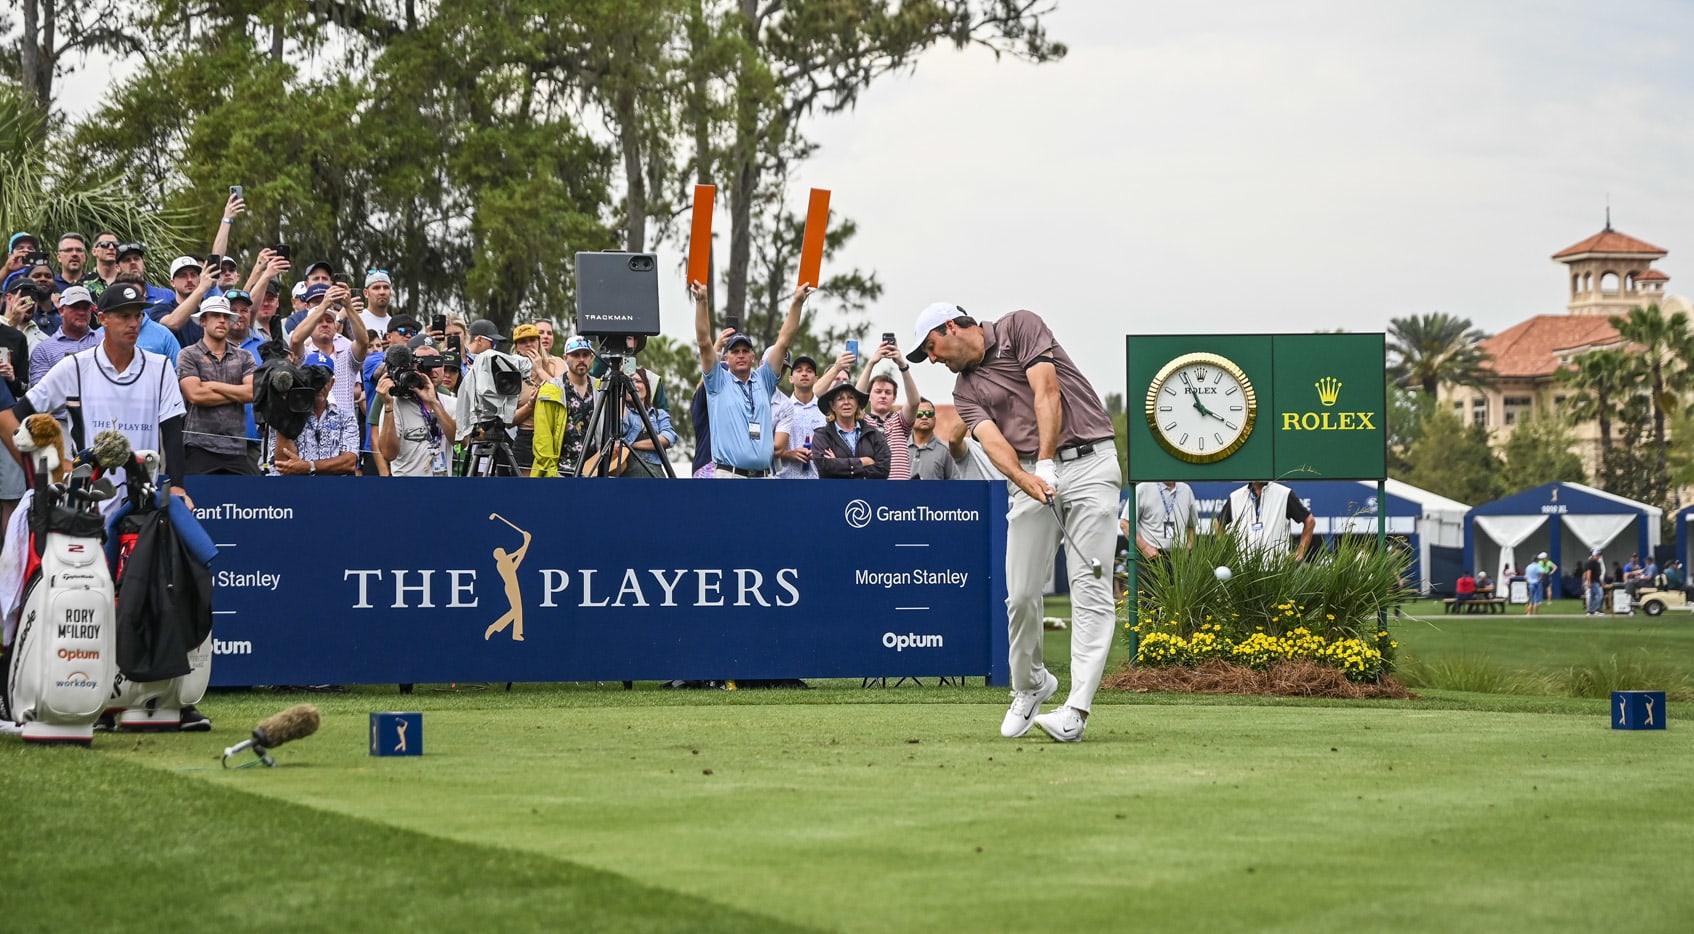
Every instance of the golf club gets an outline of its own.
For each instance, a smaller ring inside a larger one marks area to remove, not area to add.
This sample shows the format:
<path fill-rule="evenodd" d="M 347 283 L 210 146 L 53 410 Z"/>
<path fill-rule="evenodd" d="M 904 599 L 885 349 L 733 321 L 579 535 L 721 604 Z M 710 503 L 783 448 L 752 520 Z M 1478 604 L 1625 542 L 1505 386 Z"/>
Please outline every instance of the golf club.
<path fill-rule="evenodd" d="M 1056 501 L 1056 493 L 1047 500 L 1047 504 L 1065 539 L 1071 548 L 1079 554 L 1084 554 L 1082 550 L 1070 535 L 1065 526 Z M 1089 564 L 1093 575 L 1097 579 L 1102 577 L 1103 569 L 1100 561 L 1092 557 L 1088 557 Z"/>

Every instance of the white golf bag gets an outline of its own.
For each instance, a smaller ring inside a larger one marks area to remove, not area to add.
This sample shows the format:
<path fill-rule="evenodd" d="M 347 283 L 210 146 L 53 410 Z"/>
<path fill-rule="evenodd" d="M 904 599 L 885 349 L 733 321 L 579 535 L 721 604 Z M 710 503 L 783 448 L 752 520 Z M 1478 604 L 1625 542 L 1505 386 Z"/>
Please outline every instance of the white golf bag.
<path fill-rule="evenodd" d="M 189 674 L 161 681 L 134 682 L 114 670 L 114 682 L 108 707 L 117 713 L 117 726 L 127 731 L 174 731 L 180 728 L 180 714 L 183 707 L 198 703 L 203 697 L 209 682 L 212 657 L 212 636 L 208 637 L 189 654 L 188 659 L 193 669 Z"/>
<path fill-rule="evenodd" d="M 156 681 L 137 682 L 116 671 L 107 708 L 115 712 L 118 729 L 128 731 L 175 731 L 180 729 L 181 708 L 200 702 L 209 683 L 213 636 L 209 635 L 186 655 L 191 669 L 188 674 Z M 126 469 L 129 501 L 114 519 L 113 526 L 120 576 L 127 571 L 129 553 L 134 544 L 134 537 L 144 518 L 161 508 L 155 483 L 162 462 L 154 451 L 137 451 Z"/>
<path fill-rule="evenodd" d="M 68 474 L 61 469 L 59 441 L 31 438 L 27 422 L 14 438 L 20 449 L 34 453 L 36 489 L 24 498 L 8 531 L 10 549 L 25 559 L 23 596 L 7 664 L 6 716 L 20 725 L 24 741 L 90 743 L 95 721 L 104 709 L 117 674 L 115 655 L 115 592 L 103 549 L 104 523 L 98 504 L 114 495 L 110 482 L 87 486 L 93 467 L 84 464 Z"/>

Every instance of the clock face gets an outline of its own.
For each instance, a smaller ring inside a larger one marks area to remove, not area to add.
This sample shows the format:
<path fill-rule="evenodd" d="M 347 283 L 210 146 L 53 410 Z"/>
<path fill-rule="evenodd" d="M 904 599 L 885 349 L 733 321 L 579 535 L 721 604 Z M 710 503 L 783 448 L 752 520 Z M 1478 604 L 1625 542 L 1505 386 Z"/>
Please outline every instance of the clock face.
<path fill-rule="evenodd" d="M 1190 463 L 1211 463 L 1230 456 L 1246 442 L 1256 421 L 1257 408 L 1254 390 L 1245 373 L 1229 359 L 1208 352 L 1181 355 L 1163 366 L 1151 382 L 1147 395 L 1146 416 L 1154 436 L 1170 454 Z"/>

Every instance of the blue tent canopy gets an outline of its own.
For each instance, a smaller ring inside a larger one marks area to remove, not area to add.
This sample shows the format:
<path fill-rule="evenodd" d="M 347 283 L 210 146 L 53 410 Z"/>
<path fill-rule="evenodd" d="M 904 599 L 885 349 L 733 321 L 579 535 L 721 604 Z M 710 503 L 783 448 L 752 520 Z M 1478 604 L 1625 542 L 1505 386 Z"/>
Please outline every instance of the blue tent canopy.
<path fill-rule="evenodd" d="M 1649 554 L 1658 543 L 1662 509 L 1578 483 L 1556 482 L 1538 486 L 1474 508 L 1465 516 L 1464 561 L 1467 568 L 1486 570 L 1518 568 L 1544 551 L 1565 576 L 1575 572 L 1582 559 L 1593 549 L 1600 549 L 1608 567 L 1620 564 L 1633 553 Z"/>

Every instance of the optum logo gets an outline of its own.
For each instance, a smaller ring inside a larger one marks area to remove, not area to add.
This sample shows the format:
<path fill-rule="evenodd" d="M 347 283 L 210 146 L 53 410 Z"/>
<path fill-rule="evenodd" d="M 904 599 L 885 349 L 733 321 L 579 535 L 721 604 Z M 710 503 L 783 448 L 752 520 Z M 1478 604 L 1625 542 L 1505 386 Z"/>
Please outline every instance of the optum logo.
<path fill-rule="evenodd" d="M 899 634 L 888 632 L 883 635 L 881 642 L 885 648 L 892 648 L 899 652 L 911 648 L 944 648 L 944 637 L 939 634 Z"/>

